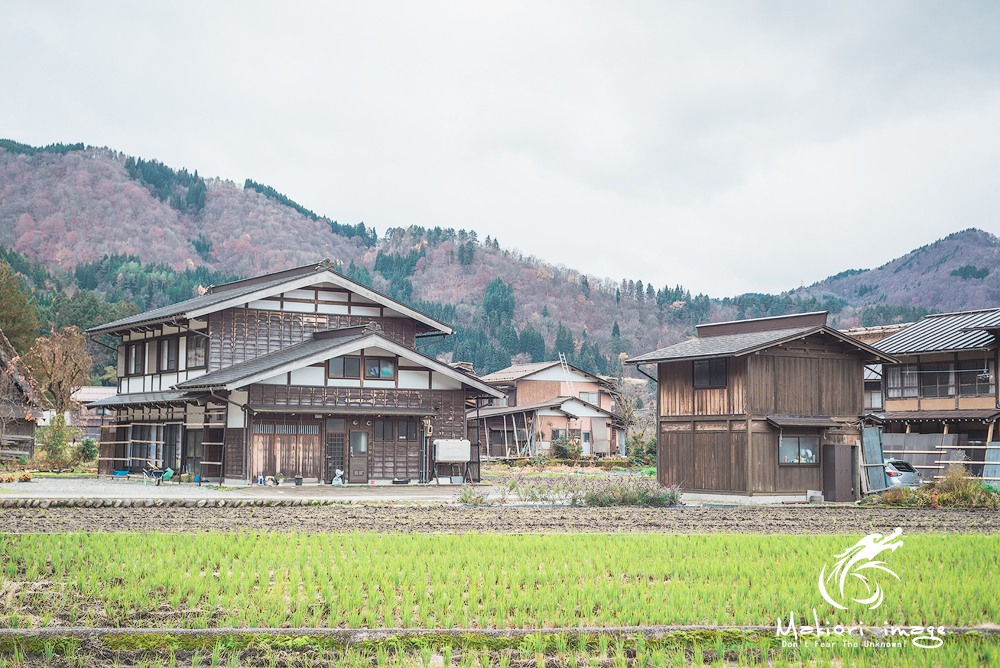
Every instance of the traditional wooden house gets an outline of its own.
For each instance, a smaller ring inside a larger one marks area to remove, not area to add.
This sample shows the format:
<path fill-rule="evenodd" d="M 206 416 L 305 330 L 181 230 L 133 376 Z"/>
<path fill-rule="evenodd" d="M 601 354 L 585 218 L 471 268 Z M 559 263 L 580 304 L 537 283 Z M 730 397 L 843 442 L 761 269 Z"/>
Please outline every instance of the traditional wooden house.
<path fill-rule="evenodd" d="M 950 464 L 962 458 L 968 460 L 971 472 L 983 475 L 983 463 L 991 459 L 1000 462 L 1000 457 L 988 457 L 991 442 L 997 440 L 996 424 L 1000 416 L 1000 396 L 996 380 L 998 356 L 997 334 L 1000 329 L 1000 308 L 930 315 L 920 321 L 873 344 L 880 352 L 896 357 L 899 363 L 883 365 L 882 374 L 884 410 L 877 414 L 883 419 L 883 438 L 886 455 L 910 460 L 926 479 L 941 474 Z"/>
<path fill-rule="evenodd" d="M 338 469 L 345 471 L 344 482 L 422 481 L 434 476 L 434 439 L 466 439 L 465 404 L 476 397 L 500 398 L 502 393 L 470 374 L 420 353 L 421 341 L 452 334 L 452 328 L 374 290 L 343 277 L 329 261 L 217 286 L 200 297 L 90 329 L 89 333 L 117 336 L 119 395 L 89 404 L 90 409 L 105 407 L 116 410 L 115 426 L 104 433 L 100 472 L 169 466 L 181 474 L 190 473 L 204 479 L 254 481 L 259 477 L 300 476 L 307 482 L 332 482 Z"/>
<path fill-rule="evenodd" d="M 25 372 L 17 363 L 17 355 L 4 334 L 0 330 L 0 459 L 18 459 L 22 457 L 29 459 L 34 456 L 35 434 L 36 423 L 43 410 L 43 403 Z"/>
<path fill-rule="evenodd" d="M 809 490 L 825 491 L 828 498 L 843 499 L 846 490 L 832 488 L 845 478 L 835 475 L 835 466 L 846 467 L 847 497 L 852 478 L 850 450 L 834 458 L 837 444 L 852 445 L 861 438 L 859 428 L 863 413 L 863 368 L 866 361 L 896 360 L 826 325 L 827 312 L 698 325 L 697 337 L 626 361 L 636 366 L 655 365 L 658 388 L 657 404 L 658 480 L 663 485 L 679 485 L 687 491 L 740 495 L 803 498 Z"/>
<path fill-rule="evenodd" d="M 605 456 L 617 451 L 623 429 L 616 407 L 618 392 L 611 382 L 559 361 L 517 364 L 482 377 L 481 379 L 505 393 L 503 398 L 485 400 L 482 405 L 468 412 L 470 428 L 474 428 L 484 456 L 500 456 L 550 454 L 553 443 L 561 438 L 579 443 L 583 454 Z"/>

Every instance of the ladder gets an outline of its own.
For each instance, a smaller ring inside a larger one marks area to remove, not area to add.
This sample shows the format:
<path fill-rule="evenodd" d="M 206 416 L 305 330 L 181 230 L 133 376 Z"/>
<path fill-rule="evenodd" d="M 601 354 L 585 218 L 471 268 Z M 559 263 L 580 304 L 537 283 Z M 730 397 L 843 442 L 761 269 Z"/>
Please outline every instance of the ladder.
<path fill-rule="evenodd" d="M 576 397 L 569 366 L 565 354 L 561 352 L 559 354 L 560 365 L 564 373 L 569 393 L 569 396 Z"/>

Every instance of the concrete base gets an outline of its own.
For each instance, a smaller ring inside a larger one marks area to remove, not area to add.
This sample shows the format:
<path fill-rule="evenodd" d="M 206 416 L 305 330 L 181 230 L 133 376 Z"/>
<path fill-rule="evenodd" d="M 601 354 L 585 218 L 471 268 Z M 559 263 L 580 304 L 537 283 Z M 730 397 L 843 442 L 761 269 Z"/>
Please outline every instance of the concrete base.
<path fill-rule="evenodd" d="M 715 504 L 724 505 L 774 505 L 786 502 L 806 502 L 807 498 L 805 494 L 793 495 L 770 495 L 750 496 L 746 495 L 698 493 L 681 493 L 681 502 L 685 504 L 698 505 L 702 504 L 709 505 Z"/>

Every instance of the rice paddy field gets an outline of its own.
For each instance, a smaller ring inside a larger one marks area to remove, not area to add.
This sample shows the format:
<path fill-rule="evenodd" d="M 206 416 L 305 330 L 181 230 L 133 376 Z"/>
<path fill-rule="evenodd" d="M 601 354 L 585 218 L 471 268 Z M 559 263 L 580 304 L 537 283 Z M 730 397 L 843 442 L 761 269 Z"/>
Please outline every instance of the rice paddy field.
<path fill-rule="evenodd" d="M 874 611 L 845 597 L 841 610 L 822 599 L 817 586 L 820 571 L 861 535 L 484 534 L 305 533 L 252 531 L 185 534 L 29 534 L 0 536 L 0 634 L 0 666 L 43 665 L 355 665 L 359 666 L 654 665 L 988 665 L 1000 661 L 1000 648 L 989 626 L 1000 619 L 1000 534 L 904 534 L 902 547 L 882 557 L 896 576 L 878 572 L 885 601 Z M 940 647 L 919 648 L 907 634 L 887 642 L 870 635 L 783 636 L 792 613 L 800 625 L 913 628 L 964 629 L 936 631 Z M 867 591 L 852 579 L 846 593 Z M 199 634 L 200 629 L 231 629 L 223 634 Z M 79 632 L 80 627 L 101 630 L 100 637 Z"/>

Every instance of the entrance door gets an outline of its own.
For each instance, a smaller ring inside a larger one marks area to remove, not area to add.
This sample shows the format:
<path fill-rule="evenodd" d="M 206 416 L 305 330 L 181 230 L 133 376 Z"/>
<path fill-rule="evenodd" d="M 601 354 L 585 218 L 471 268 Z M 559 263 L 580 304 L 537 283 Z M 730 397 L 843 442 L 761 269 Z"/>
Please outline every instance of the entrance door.
<path fill-rule="evenodd" d="M 582 455 L 586 455 L 588 456 L 592 454 L 592 445 L 591 432 L 587 431 L 583 431 L 581 435 L 582 437 L 581 443 Z"/>
<path fill-rule="evenodd" d="M 353 483 L 363 482 L 367 482 L 368 478 L 368 431 L 350 431 L 350 440 L 349 471 L 348 470 L 349 481 Z"/>
<path fill-rule="evenodd" d="M 204 432 L 200 429 L 196 430 L 192 429 L 187 431 L 186 436 L 185 459 L 183 473 L 190 473 L 196 476 L 201 476 L 202 468 Z"/>
<path fill-rule="evenodd" d="M 340 482 L 346 482 L 348 478 L 345 462 L 346 432 L 346 418 L 329 418 L 326 422 L 326 473 L 325 478 L 326 482 L 332 482 L 338 475 L 337 470 L 341 471 Z"/>

